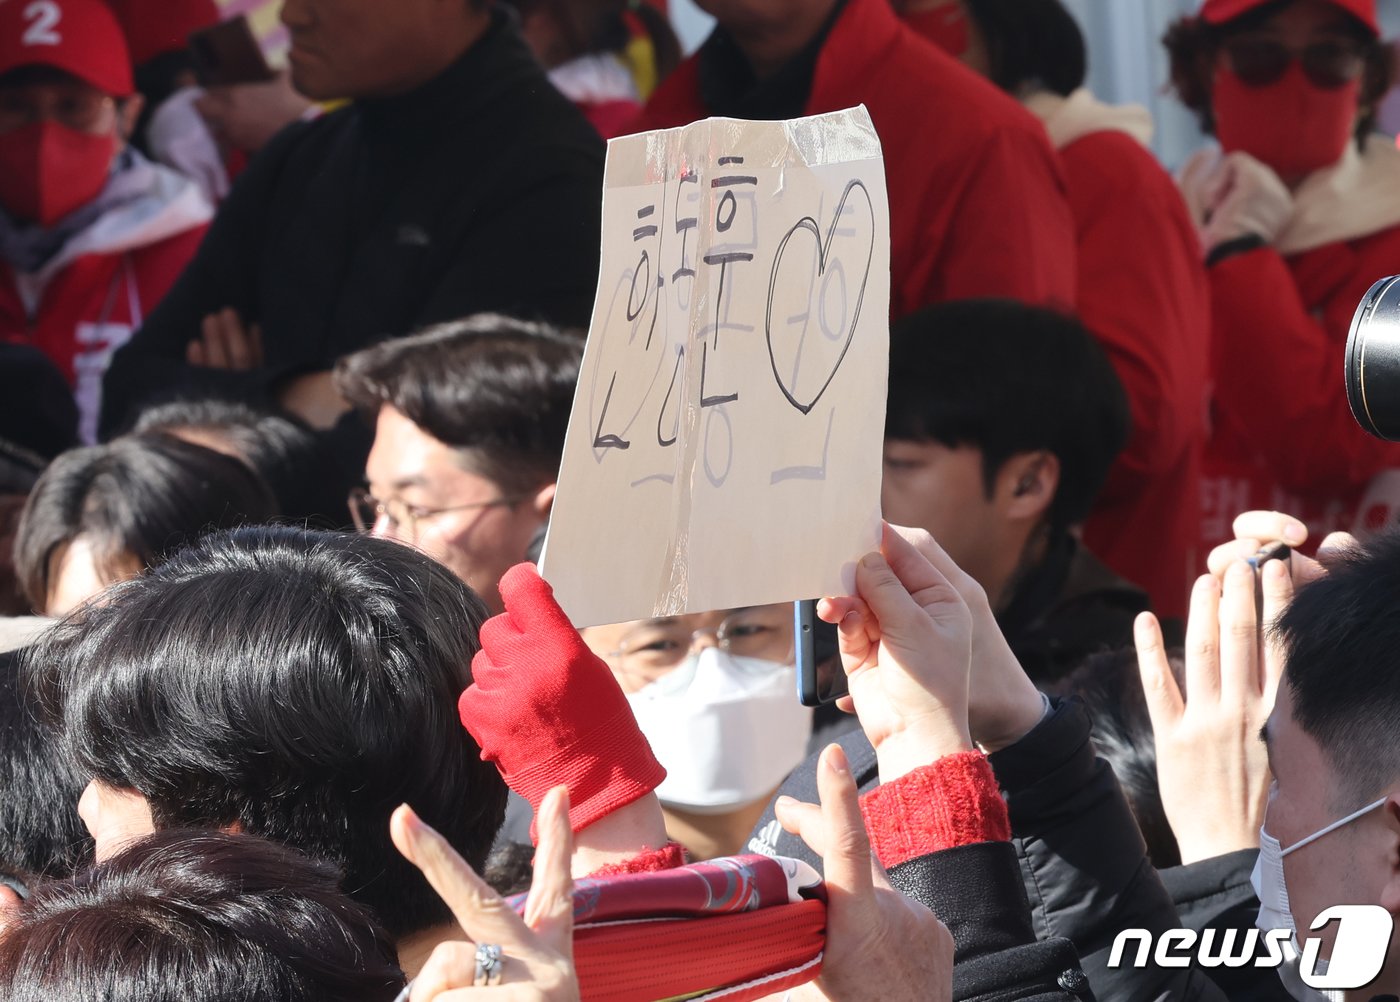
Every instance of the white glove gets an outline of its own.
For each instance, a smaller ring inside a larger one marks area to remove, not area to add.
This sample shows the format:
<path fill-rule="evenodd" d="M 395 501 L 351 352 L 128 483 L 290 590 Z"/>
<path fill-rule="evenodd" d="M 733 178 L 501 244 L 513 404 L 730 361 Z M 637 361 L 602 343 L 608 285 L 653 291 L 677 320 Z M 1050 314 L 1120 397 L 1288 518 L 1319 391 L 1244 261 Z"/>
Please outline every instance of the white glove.
<path fill-rule="evenodd" d="M 1271 168 L 1245 153 L 1236 151 L 1225 155 L 1198 154 L 1186 164 L 1179 179 L 1179 184 L 1207 255 L 1217 246 L 1245 236 L 1255 235 L 1272 244 L 1294 213 L 1293 199 L 1287 188 Z"/>

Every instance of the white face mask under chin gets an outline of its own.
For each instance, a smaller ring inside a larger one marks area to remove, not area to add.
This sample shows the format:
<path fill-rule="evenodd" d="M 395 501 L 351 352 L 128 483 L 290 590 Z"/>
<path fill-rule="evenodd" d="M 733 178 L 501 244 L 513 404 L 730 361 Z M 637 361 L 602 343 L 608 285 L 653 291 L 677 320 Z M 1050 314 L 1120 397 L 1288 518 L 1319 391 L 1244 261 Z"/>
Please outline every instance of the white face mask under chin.
<path fill-rule="evenodd" d="M 732 656 L 716 648 L 706 648 L 660 679 L 627 697 L 644 735 L 667 772 L 667 778 L 655 791 L 663 804 L 697 813 L 723 813 L 767 797 L 805 756 L 813 712 L 797 702 L 795 667 L 770 661 Z"/>
<path fill-rule="evenodd" d="M 1291 934 L 1288 942 L 1282 945 L 1286 966 L 1295 967 L 1301 955 L 1301 949 L 1293 916 L 1287 888 L 1283 862 L 1284 857 L 1379 808 L 1387 801 L 1382 798 L 1330 824 L 1284 849 L 1278 840 L 1261 827 L 1260 832 L 1260 851 L 1250 880 L 1260 903 L 1256 926 L 1262 930 L 1287 929 Z M 1317 962 L 1318 973 L 1325 971 L 1326 961 L 1320 957 Z"/>

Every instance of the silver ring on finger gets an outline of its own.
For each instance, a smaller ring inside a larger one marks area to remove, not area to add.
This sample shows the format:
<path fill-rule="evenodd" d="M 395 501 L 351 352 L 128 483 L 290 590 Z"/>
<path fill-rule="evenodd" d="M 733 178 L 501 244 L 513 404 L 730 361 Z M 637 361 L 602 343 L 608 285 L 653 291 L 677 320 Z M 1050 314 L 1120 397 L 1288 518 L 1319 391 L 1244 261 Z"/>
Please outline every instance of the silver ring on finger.
<path fill-rule="evenodd" d="M 502 949 L 499 945 L 483 943 L 477 945 L 475 957 L 475 971 L 473 981 L 473 986 L 491 986 L 500 984 L 504 957 Z"/>

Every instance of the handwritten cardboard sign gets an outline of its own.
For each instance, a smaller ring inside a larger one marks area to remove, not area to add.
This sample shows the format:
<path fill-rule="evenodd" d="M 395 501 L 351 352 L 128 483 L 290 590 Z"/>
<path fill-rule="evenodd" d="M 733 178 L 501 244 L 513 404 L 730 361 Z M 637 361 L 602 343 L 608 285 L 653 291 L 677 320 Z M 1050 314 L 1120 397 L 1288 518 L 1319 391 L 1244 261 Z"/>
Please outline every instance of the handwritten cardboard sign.
<path fill-rule="evenodd" d="M 703 121 L 687 127 L 626 137 L 608 144 L 600 280 L 541 567 L 574 624 L 584 626 L 851 592 L 855 560 L 878 544 L 881 459 L 888 360 L 889 222 L 879 139 L 863 106 L 846 111 L 783 122 Z"/>

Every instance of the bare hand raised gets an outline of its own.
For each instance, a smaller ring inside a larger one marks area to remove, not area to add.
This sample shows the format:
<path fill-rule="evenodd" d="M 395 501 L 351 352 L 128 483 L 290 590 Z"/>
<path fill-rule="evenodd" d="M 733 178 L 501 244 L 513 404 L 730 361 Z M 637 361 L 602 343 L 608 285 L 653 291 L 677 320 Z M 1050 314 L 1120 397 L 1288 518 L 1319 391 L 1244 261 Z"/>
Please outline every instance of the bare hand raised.
<path fill-rule="evenodd" d="M 1193 589 L 1186 633 L 1185 692 L 1170 668 L 1158 622 L 1150 612 L 1139 615 L 1134 629 L 1144 693 L 1154 730 L 1159 788 L 1165 813 L 1178 842 L 1184 864 L 1257 845 L 1270 781 L 1267 757 L 1259 733 L 1272 708 L 1282 670 L 1280 653 L 1263 637 L 1256 616 L 1255 572 L 1245 561 L 1237 561 L 1223 574 L 1223 583 L 1210 575 L 1200 577 Z M 1283 563 L 1271 560 L 1261 568 L 1265 624 L 1278 615 L 1291 599 L 1292 585 Z"/>
<path fill-rule="evenodd" d="M 409 1002 L 467 1002 L 477 999 L 499 1002 L 578 1002 L 579 992 L 572 954 L 573 910 L 570 864 L 572 845 L 567 792 L 560 786 L 546 795 L 539 812 L 540 833 L 531 888 L 523 919 L 492 890 L 436 831 L 422 822 L 406 805 L 396 810 L 390 821 L 392 838 L 399 851 L 419 868 L 441 898 L 448 904 L 469 941 L 439 944 L 413 983 Z M 477 943 L 501 946 L 503 962 L 500 982 L 489 987 L 474 987 Z"/>
<path fill-rule="evenodd" d="M 843 750 L 835 744 L 825 749 L 816 766 L 821 807 L 781 797 L 774 808 L 782 825 L 822 856 L 828 897 L 827 938 L 822 973 L 816 981 L 791 992 L 792 999 L 862 1000 L 879 999 L 888 1002 L 946 1002 L 951 999 L 954 940 L 946 927 L 925 907 L 894 890 L 873 856 L 861 813 L 856 786 Z"/>
<path fill-rule="evenodd" d="M 898 533 L 887 527 L 882 542 L 882 553 L 872 553 L 863 558 L 856 571 L 856 597 L 823 600 L 818 611 L 824 620 L 838 624 L 840 649 L 855 710 L 879 760 L 881 780 L 886 782 L 946 755 L 973 748 L 967 725 L 968 675 L 971 657 L 971 620 L 967 606 L 945 577 L 913 546 Z"/>

